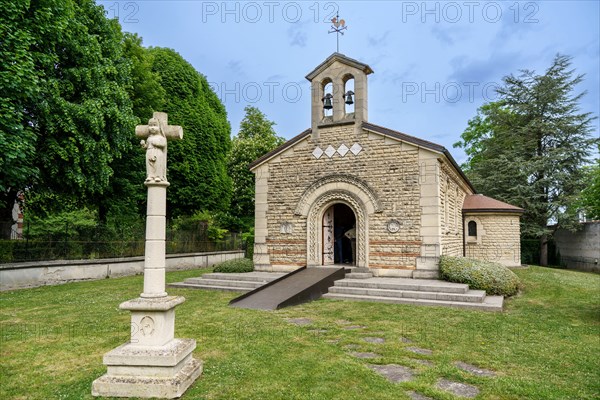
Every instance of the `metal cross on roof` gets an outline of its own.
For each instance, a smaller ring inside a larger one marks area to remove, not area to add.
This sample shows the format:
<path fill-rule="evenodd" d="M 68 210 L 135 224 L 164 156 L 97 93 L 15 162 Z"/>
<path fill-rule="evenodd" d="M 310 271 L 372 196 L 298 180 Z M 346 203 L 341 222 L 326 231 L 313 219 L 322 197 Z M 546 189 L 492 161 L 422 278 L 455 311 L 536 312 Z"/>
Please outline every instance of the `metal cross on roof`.
<path fill-rule="evenodd" d="M 337 45 L 337 50 L 335 51 L 339 52 L 339 36 L 344 34 L 342 31 L 347 29 L 347 26 L 345 25 L 345 21 L 344 19 L 340 19 L 338 14 L 331 20 L 332 24 L 331 29 L 328 33 L 336 33 Z"/>

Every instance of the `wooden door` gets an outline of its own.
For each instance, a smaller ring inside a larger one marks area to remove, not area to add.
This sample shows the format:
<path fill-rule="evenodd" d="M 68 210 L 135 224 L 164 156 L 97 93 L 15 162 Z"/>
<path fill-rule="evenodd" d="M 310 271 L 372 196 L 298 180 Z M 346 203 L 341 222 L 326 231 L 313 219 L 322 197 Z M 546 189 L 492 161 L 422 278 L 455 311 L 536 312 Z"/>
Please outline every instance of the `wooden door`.
<path fill-rule="evenodd" d="M 334 226 L 334 207 L 330 206 L 324 213 L 322 227 L 323 225 L 322 233 L 323 253 L 322 255 L 323 265 L 330 265 L 334 264 L 334 251 L 335 247 Z"/>

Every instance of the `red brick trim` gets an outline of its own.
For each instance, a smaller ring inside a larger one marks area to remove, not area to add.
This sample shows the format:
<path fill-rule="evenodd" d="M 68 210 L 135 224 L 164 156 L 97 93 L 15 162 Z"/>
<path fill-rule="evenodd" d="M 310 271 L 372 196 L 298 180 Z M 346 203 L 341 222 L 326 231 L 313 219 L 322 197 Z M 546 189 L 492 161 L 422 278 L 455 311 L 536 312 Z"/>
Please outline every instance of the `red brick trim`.
<path fill-rule="evenodd" d="M 395 265 L 375 264 L 369 264 L 369 268 L 388 269 L 410 270 L 414 270 L 417 268 L 414 266 L 403 266 Z"/>

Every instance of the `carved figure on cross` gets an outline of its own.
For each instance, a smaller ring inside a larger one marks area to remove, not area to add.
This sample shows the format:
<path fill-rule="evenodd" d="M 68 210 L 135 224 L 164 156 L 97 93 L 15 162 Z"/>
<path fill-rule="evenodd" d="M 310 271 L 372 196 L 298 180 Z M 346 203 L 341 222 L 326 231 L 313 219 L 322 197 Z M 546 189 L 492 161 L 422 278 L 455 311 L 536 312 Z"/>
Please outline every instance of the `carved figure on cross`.
<path fill-rule="evenodd" d="M 166 113 L 158 112 L 154 112 L 147 125 L 137 125 L 135 131 L 136 136 L 142 138 L 140 143 L 146 151 L 146 168 L 147 172 L 146 183 L 155 182 L 161 182 L 168 183 L 166 177 L 167 151 L 167 146 L 168 140 L 179 140 L 183 138 L 183 131 L 182 126 L 168 125 L 168 117 Z"/>

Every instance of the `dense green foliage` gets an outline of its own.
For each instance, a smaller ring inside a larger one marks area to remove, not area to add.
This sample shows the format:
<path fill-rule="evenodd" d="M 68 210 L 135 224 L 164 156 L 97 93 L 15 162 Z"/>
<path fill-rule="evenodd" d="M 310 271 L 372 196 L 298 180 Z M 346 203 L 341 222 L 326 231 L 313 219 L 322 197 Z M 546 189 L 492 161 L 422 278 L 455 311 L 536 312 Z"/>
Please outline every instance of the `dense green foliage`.
<path fill-rule="evenodd" d="M 547 262 L 547 240 L 555 228 L 576 229 L 578 224 L 578 198 L 585 184 L 583 166 L 589 162 L 589 157 L 598 139 L 591 136 L 593 115 L 579 111 L 579 102 L 584 93 L 573 94 L 575 87 L 583 80 L 583 76 L 574 74 L 569 57 L 558 55 L 543 75 L 525 69 L 518 77 L 511 75 L 504 78 L 504 85 L 498 89 L 499 101 L 482 106 L 462 135 L 462 140 L 454 145 L 464 148 L 469 158 L 464 167 L 474 186 L 482 193 L 525 209 L 522 219 L 522 235 L 526 238 L 539 238 L 543 265 Z M 555 225 L 552 229 L 548 227 L 549 223 Z"/>
<path fill-rule="evenodd" d="M 485 290 L 488 295 L 495 295 L 512 296 L 518 293 L 521 284 L 519 278 L 511 271 L 506 267 L 497 263 L 477 260 L 460 257 L 442 256 L 440 259 L 440 271 L 442 279 L 452 282 L 468 284 L 471 290 Z"/>
<path fill-rule="evenodd" d="M 36 39 L 36 34 L 26 21 L 27 1 L 19 1 L 1 0 L 0 5 L 2 12 L 0 16 L 0 83 L 0 172 L 0 221 L 8 220 L 18 191 L 32 184 L 33 179 L 38 177 L 39 171 L 34 163 L 36 152 L 36 142 L 37 136 L 33 126 L 29 122 L 29 107 L 41 98 L 41 82 L 35 67 L 38 62 L 38 55 L 29 51 Z M 2 236 L 6 236 L 7 232 L 2 232 Z"/>
<path fill-rule="evenodd" d="M 29 205 L 49 210 L 65 204 L 82 206 L 105 192 L 114 173 L 113 162 L 132 146 L 129 139 L 135 123 L 130 99 L 125 88 L 130 74 L 130 65 L 123 56 L 122 35 L 118 22 L 105 17 L 103 8 L 90 1 L 47 1 L 42 2 L 19 2 L 3 8 L 3 14 L 9 21 L 8 32 L 2 32 L 3 38 L 10 36 L 12 43 L 3 43 L 3 62 L 2 72 L 6 71 L 1 92 L 10 97 L 2 101 L 3 109 L 2 136 L 11 138 L 2 142 L 1 153 L 10 155 L 4 159 L 9 162 L 1 167 L 3 171 L 11 171 L 0 185 L 4 195 L 8 187 L 22 189 L 27 188 L 38 196 Z M 26 156 L 9 156 L 21 152 Z"/>
<path fill-rule="evenodd" d="M 169 159 L 168 178 L 171 185 L 168 198 L 168 209 L 171 216 L 189 215 L 198 210 L 225 210 L 229 207 L 231 196 L 231 181 L 227 174 L 226 158 L 231 145 L 229 124 L 224 106 L 210 87 L 205 77 L 200 74 L 174 50 L 161 48 L 153 48 L 149 50 L 153 58 L 153 69 L 160 77 L 162 86 L 166 94 L 165 104 L 162 111 L 168 112 L 170 124 L 183 126 L 184 139 L 180 141 L 170 141 L 169 146 Z"/>
<path fill-rule="evenodd" d="M 233 139 L 232 146 L 228 159 L 228 172 L 232 179 L 233 187 L 233 195 L 231 205 L 231 211 L 234 216 L 242 217 L 254 215 L 254 200 L 255 186 L 254 175 L 248 168 L 249 164 L 280 145 L 286 140 L 277 136 L 273 128 L 274 122 L 268 120 L 262 112 L 255 107 L 247 106 L 245 110 L 246 114 L 240 125 L 240 129 L 237 136 Z"/>
<path fill-rule="evenodd" d="M 254 265 L 251 259 L 245 258 L 240 258 L 226 261 L 218 264 L 214 267 L 214 272 L 225 273 L 237 273 L 252 272 L 254 269 Z"/>
<path fill-rule="evenodd" d="M 50 0 L 38 2 L 0 0 L 3 12 L 0 18 L 0 167 L 0 213 L 1 237 L 7 237 L 12 219 L 11 211 L 18 191 L 25 190 L 26 219 L 40 227 L 40 219 L 51 221 L 82 209 L 90 209 L 97 224 L 110 229 L 140 222 L 145 212 L 144 153 L 134 135 L 134 125 L 148 121 L 154 111 L 168 112 L 171 123 L 184 126 L 184 141 L 169 143 L 169 168 L 171 185 L 168 208 L 171 217 L 191 215 L 198 211 L 223 212 L 228 210 L 231 194 L 231 181 L 227 174 L 227 155 L 231 146 L 230 131 L 225 109 L 202 75 L 172 49 L 145 49 L 139 36 L 122 32 L 118 21 L 107 18 L 103 7 L 90 0 Z M 223 214 L 221 224 L 235 229 L 244 225 L 243 221 Z"/>
<path fill-rule="evenodd" d="M 254 251 L 255 237 L 254 232 L 254 228 L 251 228 L 250 232 L 249 232 L 242 234 L 242 239 L 245 249 L 245 257 L 251 260 L 253 260 Z"/>
<path fill-rule="evenodd" d="M 580 195 L 578 203 L 578 207 L 584 214 L 588 220 L 600 220 L 600 159 L 597 159 L 594 165 L 588 166 L 585 169 L 584 181 L 585 185 Z"/>
<path fill-rule="evenodd" d="M 123 152 L 123 156 L 112 163 L 115 173 L 103 195 L 98 197 L 95 201 L 98 209 L 98 219 L 102 224 L 111 224 L 116 217 L 120 221 L 137 219 L 145 213 L 146 192 L 142 183 L 145 178 L 145 162 L 144 151 L 140 148 L 139 141 L 132 132 L 128 132 L 129 147 Z M 132 102 L 132 110 L 137 123 L 147 123 L 153 112 L 162 110 L 165 100 L 165 92 L 160 83 L 160 77 L 152 69 L 153 58 L 148 50 L 142 46 L 142 39 L 133 34 L 125 33 L 123 40 L 123 53 L 130 66 L 130 76 L 125 87 Z"/>

